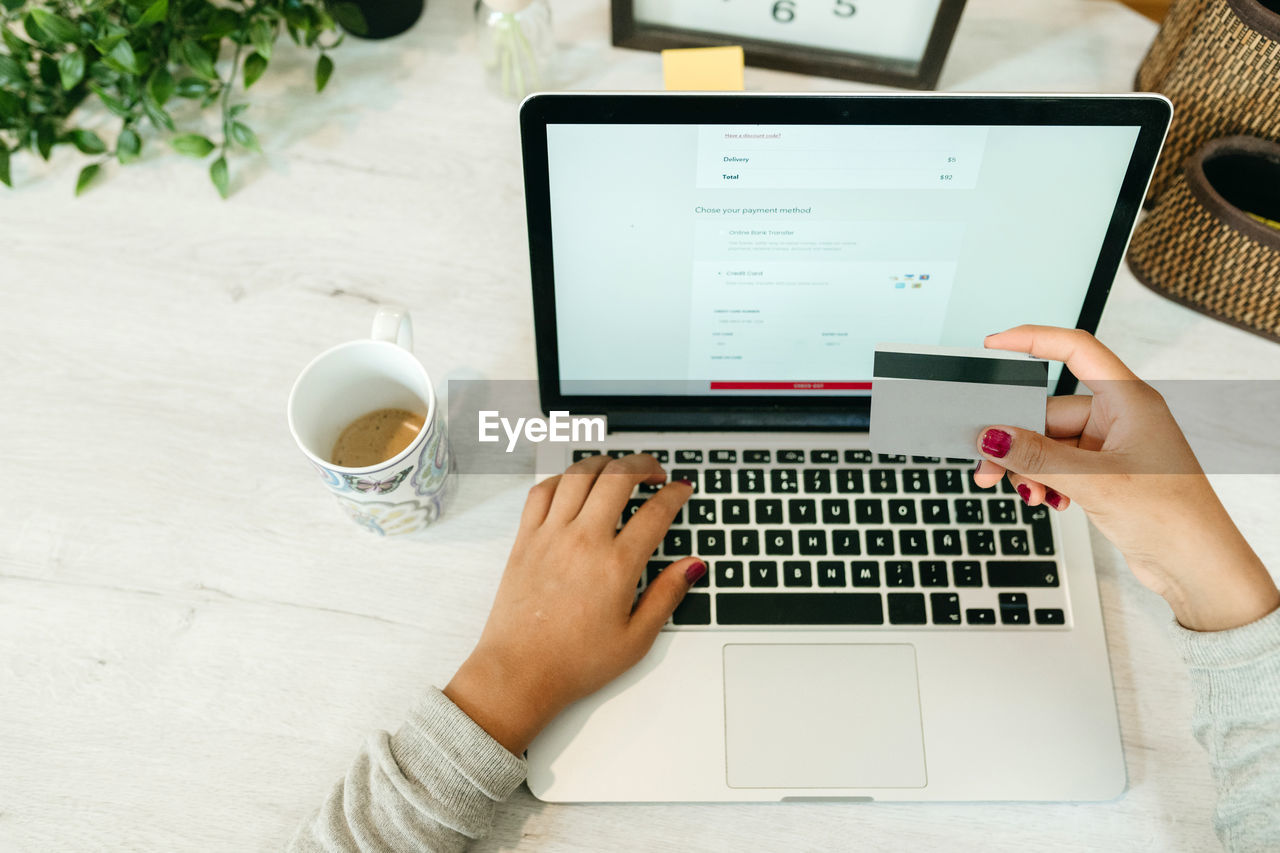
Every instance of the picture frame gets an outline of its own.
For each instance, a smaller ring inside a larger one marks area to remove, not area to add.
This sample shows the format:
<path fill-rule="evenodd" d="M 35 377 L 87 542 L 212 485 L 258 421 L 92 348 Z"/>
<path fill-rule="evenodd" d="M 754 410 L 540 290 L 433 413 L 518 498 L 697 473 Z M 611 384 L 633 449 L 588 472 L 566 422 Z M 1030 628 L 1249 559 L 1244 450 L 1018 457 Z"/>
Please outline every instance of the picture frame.
<path fill-rule="evenodd" d="M 940 0 L 924 40 L 925 47 L 918 62 L 861 51 L 841 51 L 778 38 L 757 38 L 706 28 L 692 28 L 637 20 L 637 6 L 645 6 L 648 0 L 611 0 L 612 42 L 614 46 L 653 51 L 668 49 L 736 45 L 742 45 L 747 65 L 812 75 L 923 90 L 934 90 L 957 27 L 966 0 Z M 836 17 L 854 18 L 859 7 L 872 0 L 767 0 L 775 21 L 786 24 L 794 21 L 799 10 L 820 5 L 831 6 Z M 741 14 L 743 8 L 729 5 L 732 0 L 725 0 L 717 14 Z M 787 29 L 777 28 L 779 38 L 787 35 Z M 882 4 L 893 0 L 877 0 Z M 914 37 L 923 35 L 923 28 Z"/>

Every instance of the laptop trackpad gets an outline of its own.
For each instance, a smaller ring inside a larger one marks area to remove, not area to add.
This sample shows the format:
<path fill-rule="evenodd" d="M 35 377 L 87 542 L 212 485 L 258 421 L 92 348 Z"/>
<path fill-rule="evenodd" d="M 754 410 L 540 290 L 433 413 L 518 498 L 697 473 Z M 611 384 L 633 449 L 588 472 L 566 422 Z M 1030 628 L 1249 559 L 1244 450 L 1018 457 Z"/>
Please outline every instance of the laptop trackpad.
<path fill-rule="evenodd" d="M 924 787 L 926 781 L 915 652 L 910 644 L 846 645 L 760 645 L 737 644 L 724 646 L 727 777 L 731 788 L 821 788 Z"/>

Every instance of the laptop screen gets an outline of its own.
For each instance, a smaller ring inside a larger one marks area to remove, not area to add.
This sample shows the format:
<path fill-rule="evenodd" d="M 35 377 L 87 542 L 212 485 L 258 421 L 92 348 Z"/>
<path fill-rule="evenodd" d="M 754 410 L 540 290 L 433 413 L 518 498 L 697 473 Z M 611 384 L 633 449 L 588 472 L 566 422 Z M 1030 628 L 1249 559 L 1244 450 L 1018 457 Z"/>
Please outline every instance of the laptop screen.
<path fill-rule="evenodd" d="M 868 395 L 876 343 L 980 346 L 984 335 L 1023 322 L 1075 326 L 1140 129 L 1136 126 L 548 124 L 546 131 L 561 391 L 573 395 Z M 617 325 L 601 318 L 626 318 L 652 333 L 620 347 Z"/>

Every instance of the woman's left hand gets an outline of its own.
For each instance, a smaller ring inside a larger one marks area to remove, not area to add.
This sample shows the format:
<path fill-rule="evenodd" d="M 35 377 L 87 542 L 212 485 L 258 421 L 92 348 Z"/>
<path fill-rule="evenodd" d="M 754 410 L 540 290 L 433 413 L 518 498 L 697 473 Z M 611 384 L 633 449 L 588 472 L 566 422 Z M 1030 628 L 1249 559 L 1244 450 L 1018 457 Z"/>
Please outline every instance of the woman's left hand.
<path fill-rule="evenodd" d="M 566 706 L 604 686 L 641 659 L 688 590 L 707 571 L 704 563 L 691 556 L 677 561 L 663 571 L 633 606 L 638 580 L 674 518 L 693 490 L 687 482 L 669 483 L 650 497 L 619 531 L 616 526 L 637 483 L 662 483 L 667 475 L 651 455 L 632 455 L 618 459 L 601 456 L 585 458 L 562 473 L 531 488 L 513 548 L 487 624 L 477 645 L 443 693 L 512 753 L 521 754 L 536 734 Z"/>

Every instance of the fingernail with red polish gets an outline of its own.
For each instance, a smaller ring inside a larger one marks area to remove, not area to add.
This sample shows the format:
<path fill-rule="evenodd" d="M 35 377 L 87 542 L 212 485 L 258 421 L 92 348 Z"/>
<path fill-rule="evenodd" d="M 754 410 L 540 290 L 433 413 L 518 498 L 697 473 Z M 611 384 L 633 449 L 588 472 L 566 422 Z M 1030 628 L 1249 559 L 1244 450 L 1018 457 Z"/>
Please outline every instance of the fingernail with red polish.
<path fill-rule="evenodd" d="M 1029 504 L 1030 494 L 1030 490 L 1028 486 L 1024 484 L 1021 484 L 1017 486 L 1016 490 L 1024 502 Z"/>
<path fill-rule="evenodd" d="M 1012 436 L 1008 433 L 999 429 L 989 429 L 982 436 L 982 451 L 997 458 L 1003 458 L 1008 452 L 1011 446 Z"/>
<path fill-rule="evenodd" d="M 1044 500 L 1045 502 L 1055 509 L 1061 509 L 1062 496 L 1054 490 L 1047 488 Z"/>
<path fill-rule="evenodd" d="M 691 584 L 695 583 L 705 575 L 707 570 L 705 563 L 699 561 L 692 564 L 686 569 L 685 576 L 688 583 Z"/>

